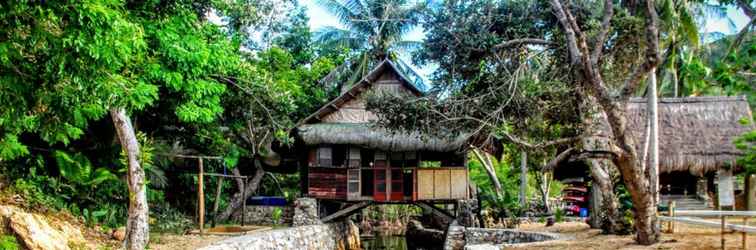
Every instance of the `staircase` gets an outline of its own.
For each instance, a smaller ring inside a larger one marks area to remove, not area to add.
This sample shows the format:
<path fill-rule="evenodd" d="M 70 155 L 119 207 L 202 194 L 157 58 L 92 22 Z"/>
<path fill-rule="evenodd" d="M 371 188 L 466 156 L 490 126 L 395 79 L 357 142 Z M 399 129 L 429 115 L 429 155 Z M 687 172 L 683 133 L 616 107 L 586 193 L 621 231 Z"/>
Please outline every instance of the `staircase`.
<path fill-rule="evenodd" d="M 714 209 L 709 207 L 706 201 L 698 199 L 693 195 L 661 195 L 660 197 L 661 201 L 661 205 L 665 206 L 671 201 L 675 201 L 677 210 L 709 210 Z"/>

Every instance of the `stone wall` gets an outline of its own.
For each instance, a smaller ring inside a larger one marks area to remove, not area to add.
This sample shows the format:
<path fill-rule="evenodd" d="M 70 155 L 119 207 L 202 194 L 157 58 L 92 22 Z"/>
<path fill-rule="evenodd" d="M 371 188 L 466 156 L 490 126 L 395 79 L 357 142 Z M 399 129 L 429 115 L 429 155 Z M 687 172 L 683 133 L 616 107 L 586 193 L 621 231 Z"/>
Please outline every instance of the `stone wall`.
<path fill-rule="evenodd" d="M 267 250 L 290 249 L 344 250 L 351 249 L 360 249 L 359 230 L 355 224 L 350 221 L 345 222 L 303 226 L 272 230 L 231 238 L 211 244 L 201 250 L 239 250 L 246 249 Z"/>
<path fill-rule="evenodd" d="M 293 207 L 289 206 L 248 206 L 246 207 L 245 224 L 258 225 L 263 225 L 282 224 L 290 221 L 293 214 Z M 241 210 L 233 215 L 233 221 L 237 223 L 241 221 Z M 275 210 L 280 210 L 281 214 L 277 221 L 274 216 Z"/>
<path fill-rule="evenodd" d="M 555 235 L 546 233 L 521 231 L 517 230 L 505 229 L 468 228 L 465 228 L 465 236 L 464 236 L 466 244 L 492 244 L 496 245 L 501 244 L 509 244 L 526 243 L 544 241 L 553 240 L 557 238 Z"/>
<path fill-rule="evenodd" d="M 557 234 L 523 231 L 508 229 L 492 229 L 486 228 L 464 227 L 454 223 L 447 229 L 446 238 L 444 244 L 444 250 L 477 249 L 500 249 L 508 245 L 515 244 L 529 243 L 553 240 L 558 238 Z"/>

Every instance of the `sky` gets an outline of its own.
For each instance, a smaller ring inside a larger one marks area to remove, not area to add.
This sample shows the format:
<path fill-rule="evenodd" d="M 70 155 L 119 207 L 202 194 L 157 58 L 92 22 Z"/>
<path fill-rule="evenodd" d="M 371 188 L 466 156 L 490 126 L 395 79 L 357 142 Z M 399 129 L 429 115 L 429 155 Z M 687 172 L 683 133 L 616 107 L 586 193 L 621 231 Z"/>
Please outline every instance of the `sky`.
<path fill-rule="evenodd" d="M 743 27 L 748 21 L 747 17 L 739 10 L 733 7 L 727 8 L 727 15 L 732 22 L 732 24 L 726 19 L 719 19 L 712 17 L 707 19 L 703 32 L 720 32 L 724 34 L 731 34 L 735 33 Z M 333 26 L 343 28 L 336 17 L 332 15 L 326 10 L 317 4 L 317 0 L 300 0 L 300 4 L 307 6 L 307 13 L 310 18 L 309 25 L 312 32 L 316 31 L 322 27 Z M 436 66 L 432 65 L 423 66 L 419 67 L 414 65 L 410 59 L 410 55 L 406 54 L 400 54 L 400 58 L 412 66 L 414 70 L 421 75 L 426 83 L 429 83 L 428 79 L 432 72 L 435 70 Z M 425 36 L 422 27 L 416 27 L 404 37 L 407 40 L 422 41 Z"/>

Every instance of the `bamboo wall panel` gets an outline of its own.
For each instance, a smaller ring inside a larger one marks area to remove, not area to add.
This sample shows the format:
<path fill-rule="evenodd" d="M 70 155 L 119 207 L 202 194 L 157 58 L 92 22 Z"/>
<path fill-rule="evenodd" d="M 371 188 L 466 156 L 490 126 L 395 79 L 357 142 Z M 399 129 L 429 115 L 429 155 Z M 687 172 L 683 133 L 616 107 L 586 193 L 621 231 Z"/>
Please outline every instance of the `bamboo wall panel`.
<path fill-rule="evenodd" d="M 430 169 L 417 169 L 417 199 L 422 200 L 430 200 L 434 199 L 434 170 Z"/>
<path fill-rule="evenodd" d="M 451 199 L 451 193 L 450 170 L 446 169 L 439 170 L 434 170 L 434 199 Z"/>
<path fill-rule="evenodd" d="M 451 174 L 451 195 L 452 199 L 467 199 L 467 175 L 465 169 L 454 169 L 450 170 Z"/>

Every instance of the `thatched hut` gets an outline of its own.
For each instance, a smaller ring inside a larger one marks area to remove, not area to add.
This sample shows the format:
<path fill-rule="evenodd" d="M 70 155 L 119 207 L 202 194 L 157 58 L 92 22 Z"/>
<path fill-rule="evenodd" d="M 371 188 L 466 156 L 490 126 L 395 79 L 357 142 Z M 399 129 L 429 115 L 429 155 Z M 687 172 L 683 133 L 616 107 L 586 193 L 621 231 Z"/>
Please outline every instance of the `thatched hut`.
<path fill-rule="evenodd" d="M 658 102 L 659 125 L 659 170 L 660 192 L 663 197 L 695 197 L 707 199 L 715 190 L 715 177 L 718 170 L 732 170 L 736 172 L 741 169 L 736 163 L 737 158 L 744 154 L 734 146 L 734 140 L 743 134 L 754 129 L 750 107 L 745 97 L 741 96 L 733 97 L 714 96 L 710 97 L 662 98 Z M 644 146 L 647 140 L 647 102 L 645 98 L 631 98 L 628 103 L 626 115 L 629 132 L 634 138 L 636 149 L 639 154 L 644 154 Z M 587 150 L 600 150 L 611 133 L 607 125 L 599 123 L 597 137 L 592 138 L 591 143 L 586 143 Z M 565 173 L 569 168 L 561 167 L 555 171 L 563 171 L 562 175 L 575 176 L 575 173 Z M 565 164 L 580 165 L 579 161 Z"/>
<path fill-rule="evenodd" d="M 303 152 L 300 157 L 303 186 L 306 195 L 320 199 L 343 201 L 398 202 L 423 201 L 449 201 L 465 199 L 469 196 L 467 171 L 465 161 L 464 136 L 453 138 L 436 138 L 423 135 L 418 132 L 400 132 L 390 131 L 375 125 L 376 115 L 365 108 L 366 97 L 368 93 L 382 91 L 413 97 L 423 96 L 423 92 L 403 75 L 392 61 L 384 60 L 375 67 L 360 81 L 344 89 L 340 95 L 300 122 L 293 133 L 299 145 L 296 152 Z"/>

